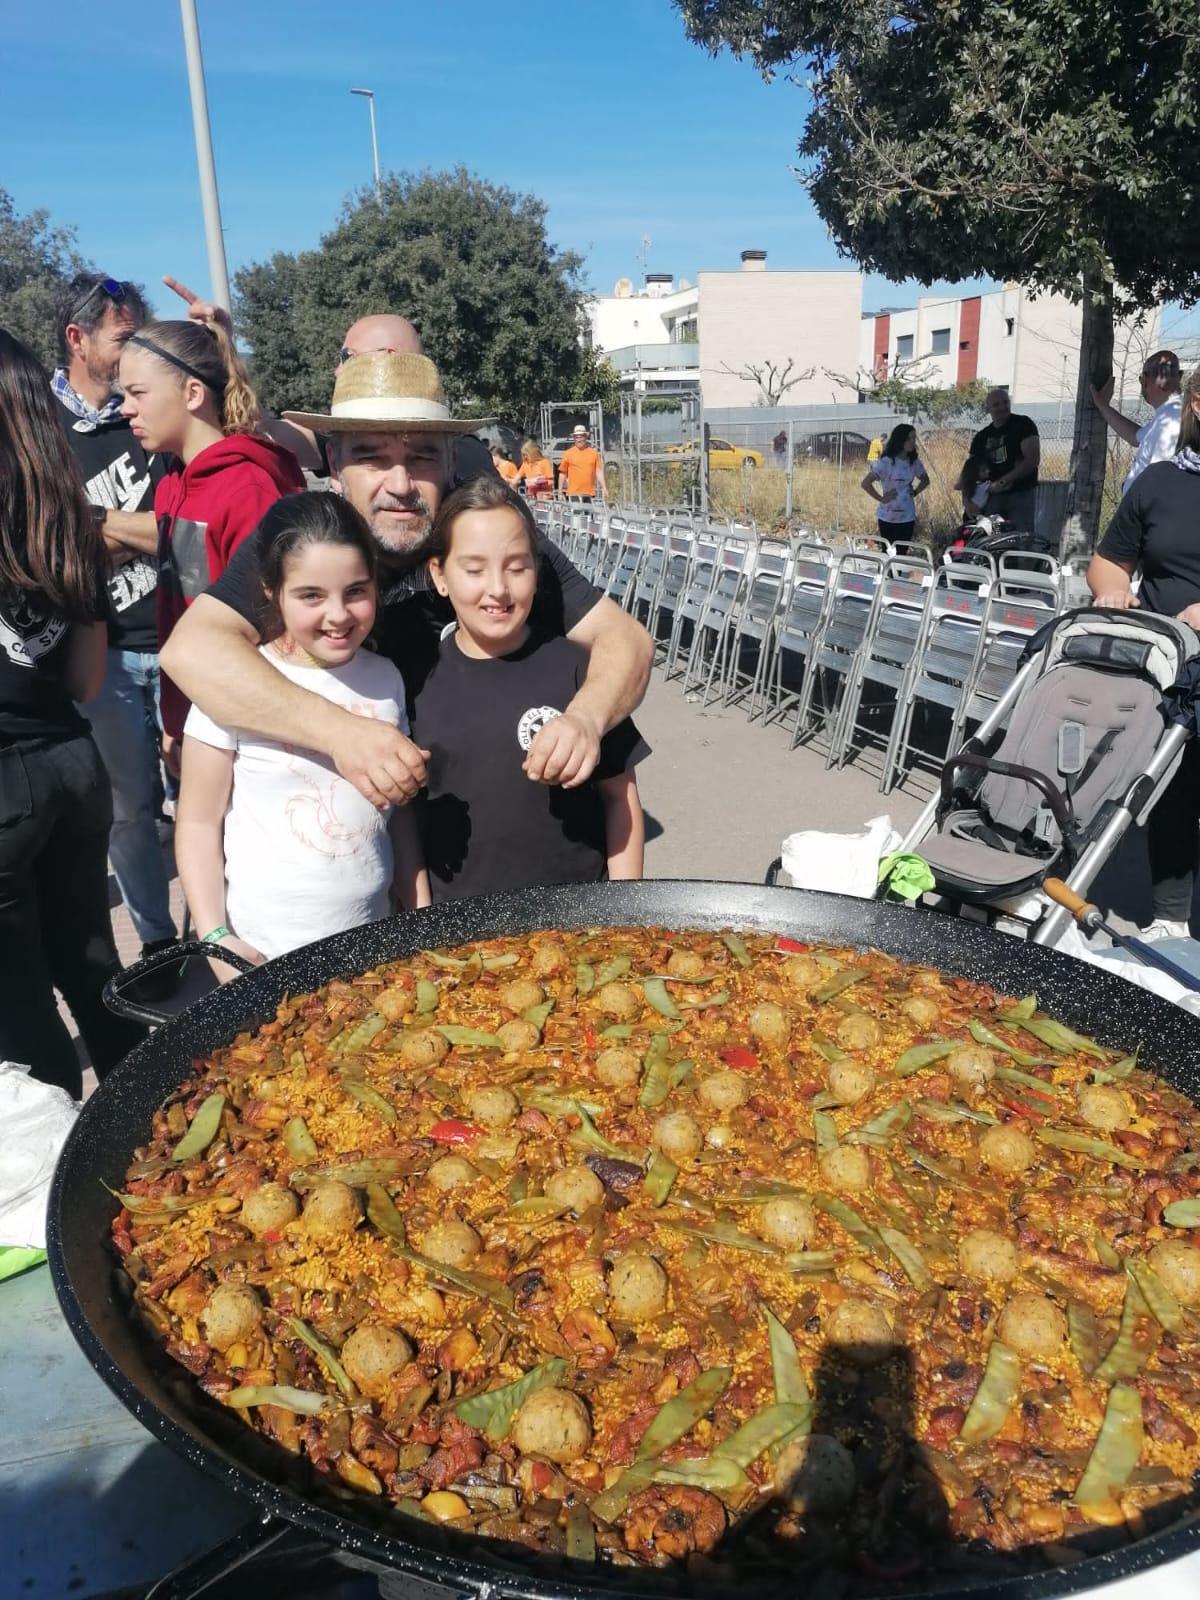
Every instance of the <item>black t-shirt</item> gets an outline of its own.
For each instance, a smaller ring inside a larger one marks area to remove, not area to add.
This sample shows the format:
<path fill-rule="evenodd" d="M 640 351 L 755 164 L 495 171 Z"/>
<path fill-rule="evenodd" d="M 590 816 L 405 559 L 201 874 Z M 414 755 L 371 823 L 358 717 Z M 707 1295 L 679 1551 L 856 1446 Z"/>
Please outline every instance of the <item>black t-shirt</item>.
<path fill-rule="evenodd" d="M 1142 569 L 1141 604 L 1151 611 L 1174 617 L 1191 604 L 1200 602 L 1200 475 L 1180 470 L 1171 460 L 1153 464 L 1140 473 L 1123 498 L 1096 551 L 1103 557 Z"/>
<path fill-rule="evenodd" d="M 455 619 L 450 604 L 436 593 L 423 565 L 390 585 L 381 573 L 381 599 L 374 634 L 376 650 L 394 662 L 404 678 L 411 712 L 416 694 L 436 659 L 441 631 Z M 569 633 L 603 596 L 553 544 L 538 534 L 539 574 L 531 624 L 538 632 L 550 635 Z M 256 627 L 260 625 L 262 592 L 259 580 L 257 542 L 251 537 L 238 548 L 225 570 L 207 591 Z"/>
<path fill-rule="evenodd" d="M 494 659 L 467 657 L 450 633 L 441 643 L 435 664 L 415 698 L 413 737 L 429 753 L 427 794 L 421 809 L 423 842 L 435 901 L 545 884 L 599 881 L 607 870 L 604 816 L 598 780 L 625 772 L 650 753 L 630 718 L 605 735 L 593 779 L 570 790 L 530 781 L 521 766 L 539 728 L 568 705 L 586 675 L 587 653 L 567 639 L 532 632 L 526 643 L 511 655 Z"/>
<path fill-rule="evenodd" d="M 13 745 L 58 743 L 88 733 L 88 725 L 77 709 L 63 683 L 74 625 L 37 594 L 0 588 L 0 749 Z"/>
<path fill-rule="evenodd" d="M 1001 427 L 991 423 L 973 437 L 970 449 L 970 456 L 989 462 L 992 479 L 1008 474 L 1022 458 L 1021 442 L 1031 437 L 1038 437 L 1038 428 L 1030 417 L 1012 413 Z M 1035 486 L 1038 478 L 1036 468 L 1030 477 L 1024 478 L 1013 488 L 1024 489 Z"/>
<path fill-rule="evenodd" d="M 79 419 L 60 400 L 59 405 L 69 444 L 81 470 L 89 503 L 125 513 L 153 512 L 154 490 L 169 468 L 169 461 L 160 455 L 146 455 L 125 418 L 119 417 L 96 428 L 78 430 Z M 112 615 L 109 624 L 109 647 L 144 653 L 158 653 L 158 639 L 155 592 L 158 574 L 156 557 L 140 553 L 114 569 L 109 584 Z"/>

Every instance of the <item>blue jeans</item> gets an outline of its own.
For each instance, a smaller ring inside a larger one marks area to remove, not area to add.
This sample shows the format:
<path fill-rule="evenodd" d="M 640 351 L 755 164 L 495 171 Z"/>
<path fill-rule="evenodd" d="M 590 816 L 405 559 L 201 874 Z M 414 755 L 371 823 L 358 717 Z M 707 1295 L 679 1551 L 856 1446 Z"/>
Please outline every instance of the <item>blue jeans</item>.
<path fill-rule="evenodd" d="M 144 943 L 176 937 L 169 905 L 169 880 L 157 831 L 159 776 L 159 667 L 157 654 L 109 649 L 104 687 L 97 699 L 79 708 L 92 724 L 93 735 L 110 777 L 113 797 L 113 822 L 108 852 L 122 896 L 140 940 Z"/>

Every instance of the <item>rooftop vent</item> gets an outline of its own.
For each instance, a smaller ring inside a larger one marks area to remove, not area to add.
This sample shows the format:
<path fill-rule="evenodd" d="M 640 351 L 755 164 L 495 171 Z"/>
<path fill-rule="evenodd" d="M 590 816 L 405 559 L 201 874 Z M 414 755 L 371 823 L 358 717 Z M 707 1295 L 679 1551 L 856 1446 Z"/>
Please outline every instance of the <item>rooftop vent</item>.
<path fill-rule="evenodd" d="M 741 252 L 741 270 L 745 272 L 761 272 L 766 270 L 767 251 L 759 249 L 748 249 Z"/>

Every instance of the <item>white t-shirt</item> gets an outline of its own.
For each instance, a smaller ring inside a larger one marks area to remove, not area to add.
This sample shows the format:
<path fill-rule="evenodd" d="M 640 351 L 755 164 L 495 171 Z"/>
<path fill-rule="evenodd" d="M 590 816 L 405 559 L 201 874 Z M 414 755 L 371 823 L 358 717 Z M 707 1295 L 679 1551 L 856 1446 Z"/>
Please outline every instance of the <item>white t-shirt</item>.
<path fill-rule="evenodd" d="M 1137 448 L 1133 462 L 1122 486 L 1122 494 L 1127 493 L 1133 482 L 1149 465 L 1172 458 L 1177 451 L 1182 409 L 1182 395 L 1172 396 L 1156 409 L 1152 417 L 1137 430 Z"/>
<path fill-rule="evenodd" d="M 898 457 L 894 460 L 885 455 L 870 465 L 870 472 L 885 493 L 889 489 L 896 489 L 896 498 L 877 507 L 878 521 L 889 523 L 904 523 L 915 521 L 916 515 L 912 486 L 914 478 L 927 476 L 919 458 Z"/>
<path fill-rule="evenodd" d="M 231 797 L 225 819 L 226 919 L 235 934 L 270 958 L 311 942 L 389 915 L 393 860 L 387 817 L 376 810 L 325 756 L 218 725 L 193 705 L 186 720 L 184 735 L 216 748 L 235 751 Z M 288 679 L 357 714 L 389 723 L 408 733 L 403 679 L 392 663 L 362 648 L 347 664 L 329 669 L 287 662 L 265 645 L 259 653 Z"/>

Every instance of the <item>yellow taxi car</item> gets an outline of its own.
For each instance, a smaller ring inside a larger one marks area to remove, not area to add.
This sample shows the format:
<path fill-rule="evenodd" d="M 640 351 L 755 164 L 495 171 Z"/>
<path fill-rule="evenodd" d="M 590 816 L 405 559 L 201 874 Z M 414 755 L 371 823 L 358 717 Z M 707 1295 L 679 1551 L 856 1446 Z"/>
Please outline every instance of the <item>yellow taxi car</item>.
<path fill-rule="evenodd" d="M 737 446 L 726 440 L 710 435 L 709 444 L 709 470 L 740 470 L 747 466 L 761 469 L 764 459 L 762 453 L 756 450 Z M 697 453 L 697 445 L 694 440 L 686 443 L 666 445 L 665 449 L 669 453 L 688 456 Z"/>

